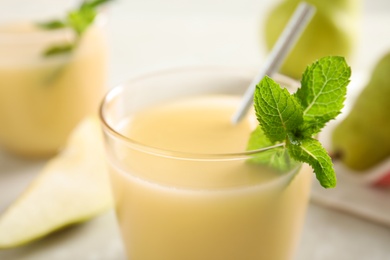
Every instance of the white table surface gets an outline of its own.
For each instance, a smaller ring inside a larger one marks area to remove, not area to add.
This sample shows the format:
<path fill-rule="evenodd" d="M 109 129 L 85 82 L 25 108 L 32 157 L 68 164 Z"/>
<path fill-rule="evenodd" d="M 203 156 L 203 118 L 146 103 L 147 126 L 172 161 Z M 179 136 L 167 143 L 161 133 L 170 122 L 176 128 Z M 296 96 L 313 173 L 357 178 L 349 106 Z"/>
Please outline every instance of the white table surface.
<path fill-rule="evenodd" d="M 265 54 L 259 31 L 261 22 L 273 1 L 249 0 L 186 0 L 152 0 L 134 1 L 122 0 L 113 5 L 110 12 L 111 17 L 108 30 L 111 53 L 109 69 L 109 83 L 110 87 L 139 73 L 167 67 L 198 64 L 219 64 L 228 65 L 259 66 Z M 381 260 L 390 259 L 390 228 L 361 219 L 355 216 L 336 211 L 311 203 L 309 207 L 301 242 L 296 255 L 297 260 L 325 260 L 334 259 L 339 260 L 366 259 Z M 118 260 L 125 259 L 123 249 L 115 223 L 113 212 L 109 212 L 89 222 L 57 233 L 35 243 L 16 249 L 0 251 L 0 260 L 34 260 L 91 259 Z M 352 66 L 354 73 L 365 73 L 370 70 L 380 56 L 390 49 L 390 0 L 364 0 L 363 5 L 360 39 Z M 0 151 L 0 213 L 13 200 L 34 177 L 44 162 L 28 162 L 10 156 Z M 0 17 L 4 18 L 17 5 L 26 12 L 34 6 L 33 1 L 21 0 L 0 0 Z"/>

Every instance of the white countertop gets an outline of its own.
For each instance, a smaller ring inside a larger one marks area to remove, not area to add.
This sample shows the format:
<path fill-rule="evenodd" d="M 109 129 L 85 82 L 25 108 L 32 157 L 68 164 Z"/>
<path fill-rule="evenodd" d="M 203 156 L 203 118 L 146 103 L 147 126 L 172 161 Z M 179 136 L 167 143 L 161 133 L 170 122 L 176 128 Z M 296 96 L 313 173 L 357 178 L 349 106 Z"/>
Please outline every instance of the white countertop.
<path fill-rule="evenodd" d="M 245 0 L 236 1 L 206 0 L 165 0 L 147 0 L 139 1 L 117 0 L 110 12 L 111 17 L 108 31 L 111 54 L 109 73 L 110 87 L 138 73 L 166 67 L 199 64 L 217 64 L 241 66 L 259 66 L 264 56 L 264 49 L 259 32 L 261 20 L 273 1 Z M 311 203 L 309 207 L 302 238 L 296 257 L 299 260 L 327 260 L 331 259 L 344 260 L 366 259 L 381 260 L 390 259 L 390 228 L 373 223 L 345 213 L 339 212 Z M 9 260 L 40 260 L 85 259 L 120 260 L 125 258 L 112 212 L 108 212 L 90 222 L 62 231 L 30 245 L 12 250 L 0 251 L 0 259 Z M 380 56 L 390 48 L 390 1 L 382 0 L 365 0 L 363 4 L 361 35 L 352 67 L 355 73 L 364 73 L 370 70 Z M 13 200 L 34 177 L 43 164 L 22 161 L 0 152 L 0 213 Z M 0 0 L 0 18 L 10 5 L 8 0 Z M 24 9 L 33 6 L 32 1 L 25 1 Z"/>

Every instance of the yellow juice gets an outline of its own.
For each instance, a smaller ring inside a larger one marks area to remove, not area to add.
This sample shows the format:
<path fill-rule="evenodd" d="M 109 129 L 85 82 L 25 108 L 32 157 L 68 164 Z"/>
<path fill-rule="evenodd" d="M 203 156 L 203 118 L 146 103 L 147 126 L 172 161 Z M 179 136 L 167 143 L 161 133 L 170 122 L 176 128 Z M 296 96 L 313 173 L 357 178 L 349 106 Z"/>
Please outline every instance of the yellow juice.
<path fill-rule="evenodd" d="M 312 172 L 306 165 L 289 173 L 281 174 L 259 165 L 249 162 L 247 157 L 233 156 L 245 151 L 249 137 L 257 122 L 253 115 L 249 115 L 237 125 L 232 125 L 229 120 L 241 100 L 236 95 L 208 95 L 201 97 L 190 97 L 155 105 L 128 116 L 115 126 L 115 130 L 131 140 L 132 146 L 113 140 L 108 143 L 108 160 L 110 165 L 112 188 L 116 203 L 117 217 L 129 259 L 140 260 L 280 260 L 291 259 L 298 241 L 308 200 Z"/>
<path fill-rule="evenodd" d="M 30 157 L 44 157 L 56 153 L 65 143 L 67 136 L 76 124 L 86 115 L 97 112 L 98 104 L 103 95 L 106 82 L 106 43 L 101 28 L 96 26 L 87 31 L 77 48 L 70 54 L 59 55 L 50 57 L 44 57 L 43 53 L 48 47 L 66 42 L 74 36 L 69 32 L 61 30 L 49 31 L 42 30 L 30 23 L 22 23 L 0 26 L 0 146 L 14 153 Z"/>

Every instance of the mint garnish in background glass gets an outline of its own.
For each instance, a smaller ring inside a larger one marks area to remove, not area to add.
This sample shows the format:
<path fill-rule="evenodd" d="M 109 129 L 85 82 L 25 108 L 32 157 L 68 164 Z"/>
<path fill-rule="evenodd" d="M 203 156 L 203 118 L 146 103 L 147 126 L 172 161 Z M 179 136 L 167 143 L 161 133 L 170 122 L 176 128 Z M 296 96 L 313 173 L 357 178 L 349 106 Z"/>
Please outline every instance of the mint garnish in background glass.
<path fill-rule="evenodd" d="M 287 158 L 291 158 L 309 164 L 313 169 L 320 184 L 326 188 L 336 187 L 336 177 L 331 158 L 318 140 L 314 138 L 326 124 L 340 113 L 346 96 L 346 88 L 350 80 L 351 70 L 343 57 L 334 56 L 322 58 L 308 66 L 303 74 L 300 87 L 295 94 L 291 94 L 270 78 L 266 76 L 256 87 L 254 98 L 254 104 L 256 115 L 260 125 L 251 135 L 248 145 L 249 150 L 280 144 L 278 148 L 271 149 L 251 160 L 255 162 L 267 164 L 272 167 L 281 170 L 290 169 L 295 163 Z"/>
<path fill-rule="evenodd" d="M 65 18 L 61 20 L 52 20 L 47 22 L 39 23 L 38 22 L 38 26 L 43 29 L 50 30 L 54 30 L 68 28 L 72 30 L 75 34 L 75 39 L 70 42 L 65 42 L 61 44 L 58 44 L 51 46 L 44 50 L 43 55 L 47 57 L 53 56 L 61 54 L 66 54 L 71 53 L 75 49 L 79 42 L 82 36 L 88 27 L 92 25 L 98 13 L 96 8 L 113 0 L 94 0 L 92 1 L 84 1 L 79 7 L 79 8 L 68 12 Z"/>

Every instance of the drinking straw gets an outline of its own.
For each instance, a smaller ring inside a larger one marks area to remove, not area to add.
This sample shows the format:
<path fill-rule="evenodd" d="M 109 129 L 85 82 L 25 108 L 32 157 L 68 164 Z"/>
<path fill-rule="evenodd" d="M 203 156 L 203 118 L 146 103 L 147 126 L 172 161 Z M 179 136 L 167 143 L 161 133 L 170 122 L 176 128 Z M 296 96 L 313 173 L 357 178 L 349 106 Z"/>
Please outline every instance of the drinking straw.
<path fill-rule="evenodd" d="M 315 12 L 315 7 L 305 2 L 301 2 L 296 9 L 268 56 L 262 68 L 250 84 L 245 93 L 239 106 L 231 120 L 233 124 L 237 124 L 244 116 L 247 112 L 253 101 L 255 87 L 265 75 L 272 76 L 276 72 L 277 72 L 285 58 L 311 19 Z"/>

